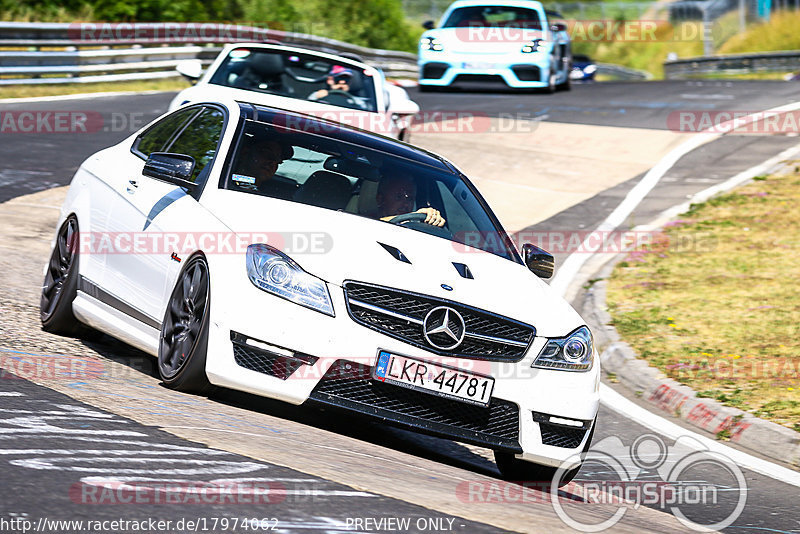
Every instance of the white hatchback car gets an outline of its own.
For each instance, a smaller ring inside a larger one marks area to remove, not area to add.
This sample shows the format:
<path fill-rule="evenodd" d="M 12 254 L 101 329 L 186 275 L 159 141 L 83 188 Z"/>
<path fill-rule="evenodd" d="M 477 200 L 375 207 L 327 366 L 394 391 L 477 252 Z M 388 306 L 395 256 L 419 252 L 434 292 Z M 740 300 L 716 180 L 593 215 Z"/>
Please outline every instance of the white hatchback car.
<path fill-rule="evenodd" d="M 356 60 L 313 50 L 276 44 L 252 43 L 239 43 L 225 46 L 211 66 L 203 73 L 200 61 L 194 60 L 180 63 L 176 70 L 197 83 L 175 95 L 169 106 L 170 111 L 184 104 L 229 98 L 312 114 L 409 142 L 413 117 L 420 109 L 403 88 L 387 81 L 382 71 Z"/>
<path fill-rule="evenodd" d="M 403 143 L 321 119 L 262 106 L 226 100 L 185 106 L 165 115 L 126 140 L 88 158 L 76 172 L 62 209 L 52 256 L 45 270 L 40 316 L 46 331 L 77 335 L 89 325 L 158 357 L 159 374 L 165 386 L 188 392 L 207 392 L 219 385 L 296 404 L 317 403 L 375 417 L 387 423 L 494 449 L 500 471 L 512 479 L 549 480 L 561 465 L 570 479 L 581 464 L 575 455 L 589 447 L 599 404 L 599 365 L 589 329 L 572 307 L 540 279 L 553 273 L 553 256 L 527 243 L 520 254 L 472 183 L 447 160 Z"/>

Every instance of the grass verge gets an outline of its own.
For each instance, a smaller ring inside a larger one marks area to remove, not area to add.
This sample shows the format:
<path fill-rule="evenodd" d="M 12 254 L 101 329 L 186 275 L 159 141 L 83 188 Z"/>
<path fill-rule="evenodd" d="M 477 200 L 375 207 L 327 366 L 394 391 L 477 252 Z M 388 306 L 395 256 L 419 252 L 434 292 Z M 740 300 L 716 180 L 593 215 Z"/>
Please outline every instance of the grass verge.
<path fill-rule="evenodd" d="M 189 83 L 182 78 L 145 81 L 133 81 L 75 84 L 41 85 L 0 86 L 0 99 L 7 98 L 16 98 L 50 96 L 103 92 L 132 91 L 178 91 L 189 87 Z"/>
<path fill-rule="evenodd" d="M 734 192 L 720 196 L 693 207 L 653 239 L 652 245 L 631 253 L 614 271 L 609 281 L 607 301 L 616 329 L 638 354 L 669 377 L 696 390 L 699 397 L 706 397 L 800 431 L 800 301 L 797 297 L 798 261 L 800 250 L 800 161 L 791 171 L 757 179 Z"/>

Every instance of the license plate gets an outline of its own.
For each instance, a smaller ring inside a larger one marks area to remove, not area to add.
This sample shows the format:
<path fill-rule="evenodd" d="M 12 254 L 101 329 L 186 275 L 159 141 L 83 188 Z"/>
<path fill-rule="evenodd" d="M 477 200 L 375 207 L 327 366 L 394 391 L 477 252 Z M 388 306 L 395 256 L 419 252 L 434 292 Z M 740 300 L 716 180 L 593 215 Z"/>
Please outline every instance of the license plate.
<path fill-rule="evenodd" d="M 494 384 L 493 378 L 430 362 L 391 353 L 381 350 L 374 368 L 373 375 L 375 379 L 408 388 L 432 393 L 440 396 L 459 400 L 478 405 L 488 406 Z"/>
<path fill-rule="evenodd" d="M 484 62 L 463 62 L 463 69 L 483 70 L 487 70 L 496 68 L 496 64 L 492 63 Z"/>

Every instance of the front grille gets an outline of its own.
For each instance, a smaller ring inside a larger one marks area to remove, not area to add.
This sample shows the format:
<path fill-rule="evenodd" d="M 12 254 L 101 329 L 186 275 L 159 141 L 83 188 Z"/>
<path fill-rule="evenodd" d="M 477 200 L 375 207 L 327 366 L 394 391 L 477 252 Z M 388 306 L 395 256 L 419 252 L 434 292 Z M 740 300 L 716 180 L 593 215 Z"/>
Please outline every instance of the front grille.
<path fill-rule="evenodd" d="M 541 72 L 539 66 L 529 65 L 515 65 L 511 67 L 511 68 L 517 78 L 521 81 L 540 81 L 541 77 Z"/>
<path fill-rule="evenodd" d="M 304 365 L 312 365 L 317 361 L 317 357 L 302 354 L 295 357 L 286 356 L 246 344 L 247 337 L 231 331 L 231 338 L 233 346 L 234 357 L 236 364 L 244 368 L 286 380 L 299 368 Z"/>
<path fill-rule="evenodd" d="M 426 63 L 422 68 L 422 78 L 427 79 L 438 79 L 442 78 L 449 67 L 449 65 L 445 63 Z"/>
<path fill-rule="evenodd" d="M 499 75 L 477 74 L 471 73 L 469 74 L 458 74 L 454 80 L 454 83 L 459 82 L 482 82 L 501 83 L 505 84 L 505 80 Z"/>
<path fill-rule="evenodd" d="M 573 428 L 543 423 L 539 423 L 543 444 L 553 446 L 565 448 L 575 448 L 579 446 L 583 440 L 587 430 L 580 428 Z"/>
<path fill-rule="evenodd" d="M 516 404 L 500 399 L 492 398 L 488 407 L 477 406 L 381 382 L 371 378 L 371 367 L 338 359 L 309 396 L 312 401 L 353 411 L 383 420 L 399 426 L 411 428 L 426 433 L 459 441 L 515 453 L 522 453 L 519 443 L 519 410 Z"/>
<path fill-rule="evenodd" d="M 513 362 L 519 361 L 525 354 L 535 334 L 535 330 L 532 326 L 482 310 L 443 299 L 377 286 L 347 281 L 344 285 L 349 314 L 356 322 L 394 338 L 438 354 L 466 358 Z M 422 323 L 429 311 L 440 306 L 447 306 L 459 312 L 464 320 L 466 334 L 461 344 L 451 350 L 442 350 L 432 346 L 425 338 Z"/>

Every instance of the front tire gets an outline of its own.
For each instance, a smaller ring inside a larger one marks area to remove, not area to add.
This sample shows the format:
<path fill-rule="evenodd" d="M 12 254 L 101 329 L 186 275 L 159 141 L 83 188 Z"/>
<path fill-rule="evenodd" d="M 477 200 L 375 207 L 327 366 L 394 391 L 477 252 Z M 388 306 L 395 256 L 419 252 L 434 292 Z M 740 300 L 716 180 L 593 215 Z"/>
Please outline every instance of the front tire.
<path fill-rule="evenodd" d="M 79 274 L 78 233 L 78 223 L 76 215 L 69 215 L 58 231 L 55 244 L 48 263 L 42 287 L 40 302 L 40 316 L 43 330 L 54 334 L 70 336 L 79 336 L 91 330 L 77 320 L 72 310 L 72 303 L 76 297 Z"/>
<path fill-rule="evenodd" d="M 555 71 L 552 67 L 549 72 L 548 81 L 548 86 L 542 91 L 546 94 L 551 94 L 555 93 L 557 88 L 556 83 L 556 76 Z"/>
<path fill-rule="evenodd" d="M 205 371 L 208 344 L 210 301 L 210 282 L 208 265 L 204 257 L 199 255 L 190 258 L 180 275 L 169 300 L 162 325 L 158 355 L 158 369 L 160 378 L 165 386 L 179 391 L 200 394 L 209 392 L 212 388 Z"/>
<path fill-rule="evenodd" d="M 571 89 L 571 80 L 570 75 L 572 68 L 571 70 L 571 66 L 567 71 L 566 77 L 565 81 L 557 86 L 557 89 L 561 91 L 570 91 Z"/>

